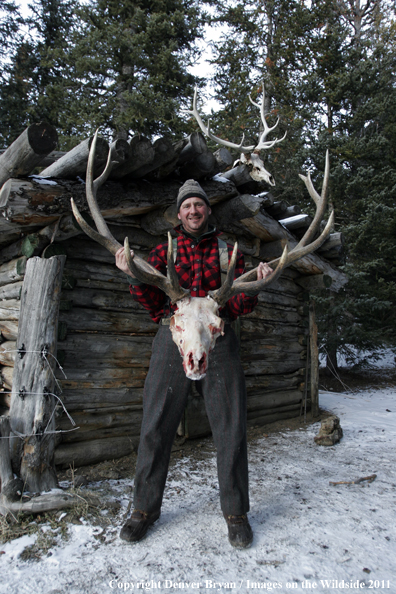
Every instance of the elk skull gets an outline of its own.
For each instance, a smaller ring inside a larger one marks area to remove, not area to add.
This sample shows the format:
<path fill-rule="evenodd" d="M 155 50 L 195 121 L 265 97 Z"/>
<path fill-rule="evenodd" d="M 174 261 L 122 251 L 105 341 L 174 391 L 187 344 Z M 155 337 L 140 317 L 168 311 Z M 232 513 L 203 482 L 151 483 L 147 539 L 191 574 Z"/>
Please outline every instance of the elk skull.
<path fill-rule="evenodd" d="M 183 360 L 183 367 L 187 377 L 193 380 L 200 380 L 205 376 L 208 365 L 208 355 L 214 349 L 217 338 L 224 333 L 224 321 L 218 316 L 219 304 L 208 296 L 205 298 L 187 297 L 178 302 L 178 309 L 171 318 L 170 327 L 172 337 L 178 348 Z"/>
<path fill-rule="evenodd" d="M 260 182 L 264 181 L 270 185 L 275 187 L 275 181 L 271 173 L 267 171 L 260 156 L 260 151 L 270 149 L 276 144 L 282 142 L 286 136 L 286 134 L 280 139 L 277 138 L 271 141 L 266 141 L 267 135 L 276 128 L 279 122 L 279 117 L 274 126 L 269 127 L 266 120 L 265 107 L 265 90 L 263 81 L 262 86 L 262 100 L 260 105 L 253 101 L 249 94 L 249 98 L 252 104 L 260 109 L 261 119 L 263 130 L 261 134 L 257 145 L 243 146 L 244 138 L 244 133 L 240 144 L 233 143 L 222 139 L 214 135 L 210 129 L 210 118 L 206 127 L 197 109 L 197 86 L 195 89 L 193 101 L 193 109 L 185 111 L 194 116 L 200 128 L 205 135 L 216 143 L 235 150 L 241 154 L 240 158 L 234 163 L 234 167 L 239 164 L 246 165 L 253 180 Z"/>

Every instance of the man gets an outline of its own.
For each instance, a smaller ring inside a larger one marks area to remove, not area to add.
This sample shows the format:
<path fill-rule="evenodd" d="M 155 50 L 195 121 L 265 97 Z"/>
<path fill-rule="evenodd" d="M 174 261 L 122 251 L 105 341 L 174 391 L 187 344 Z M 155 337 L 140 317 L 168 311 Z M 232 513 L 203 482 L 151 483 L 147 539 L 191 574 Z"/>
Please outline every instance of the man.
<path fill-rule="evenodd" d="M 178 349 L 172 339 L 168 320 L 177 306 L 172 306 L 164 293 L 156 287 L 146 285 L 134 278 L 127 265 L 123 247 L 116 254 L 116 266 L 131 276 L 131 293 L 149 312 L 153 320 L 161 325 L 153 342 L 152 354 L 143 397 L 143 418 L 135 478 L 134 499 L 134 511 L 121 530 L 120 538 L 134 543 L 142 538 L 150 526 L 159 518 L 172 444 L 186 403 L 191 380 L 186 377 Z M 239 294 L 232 297 L 219 314 L 226 321 L 224 335 L 219 337 L 211 354 L 206 376 L 197 382 L 197 388 L 203 396 L 216 448 L 221 507 L 228 526 L 229 541 L 234 547 L 247 548 L 253 540 L 253 534 L 246 514 L 249 508 L 246 430 L 246 388 L 239 355 L 239 344 L 230 323 L 240 315 L 251 312 L 257 303 L 257 297 Z M 181 286 L 190 289 L 192 296 L 203 297 L 221 285 L 218 231 L 207 224 L 211 210 L 207 195 L 195 180 L 187 180 L 180 189 L 177 198 L 178 215 L 181 225 L 175 229 L 178 233 L 176 267 Z M 166 275 L 167 243 L 158 246 L 151 252 L 148 261 Z M 273 271 L 267 264 L 261 263 L 258 269 L 258 280 L 267 276 Z M 234 276 L 240 276 L 244 271 L 243 255 L 239 253 Z M 227 246 L 229 259 L 233 248 Z"/>

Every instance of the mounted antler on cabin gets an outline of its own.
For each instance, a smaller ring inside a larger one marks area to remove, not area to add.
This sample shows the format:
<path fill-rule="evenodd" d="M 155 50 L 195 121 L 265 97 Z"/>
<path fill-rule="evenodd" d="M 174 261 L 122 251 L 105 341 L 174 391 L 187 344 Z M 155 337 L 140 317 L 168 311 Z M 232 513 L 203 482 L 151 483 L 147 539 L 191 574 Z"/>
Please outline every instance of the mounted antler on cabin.
<path fill-rule="evenodd" d="M 260 109 L 261 119 L 263 127 L 263 131 L 260 137 L 257 145 L 243 146 L 245 136 L 244 133 L 240 144 L 233 143 L 222 139 L 214 135 L 210 130 L 210 118 L 206 127 L 197 109 L 197 95 L 198 89 L 195 87 L 192 110 L 186 110 L 186 112 L 194 116 L 200 128 L 205 135 L 215 142 L 241 153 L 240 162 L 248 167 L 251 178 L 257 182 L 264 181 L 268 183 L 272 186 L 275 186 L 275 181 L 273 177 L 265 168 L 262 160 L 259 155 L 261 150 L 265 150 L 271 148 L 285 139 L 287 133 L 280 139 L 277 138 L 271 141 L 266 140 L 268 134 L 276 128 L 279 122 L 279 117 L 274 126 L 269 127 L 266 120 L 265 107 L 265 90 L 263 81 L 262 86 L 262 96 L 261 105 L 253 101 L 249 94 L 249 98 L 252 104 Z"/>
<path fill-rule="evenodd" d="M 278 278 L 283 270 L 299 259 L 316 250 L 327 238 L 333 225 L 334 215 L 332 211 L 324 230 L 317 239 L 309 243 L 316 232 L 323 217 L 327 202 L 326 198 L 329 175 L 329 156 L 327 151 L 324 181 L 321 197 L 315 191 L 310 177 L 301 176 L 317 206 L 317 212 L 308 230 L 295 248 L 289 252 L 286 245 L 281 258 L 268 263 L 275 270 L 263 280 L 257 280 L 257 267 L 234 280 L 234 274 L 237 258 L 237 243 L 235 244 L 224 284 L 218 289 L 209 293 L 207 298 L 191 297 L 189 290 L 180 287 L 173 256 L 172 241 L 169 233 L 168 238 L 167 276 L 130 251 L 128 238 L 125 238 L 124 248 L 129 269 L 138 280 L 161 289 L 178 307 L 177 311 L 173 314 L 170 325 L 174 341 L 177 345 L 183 358 L 183 365 L 188 378 L 198 380 L 205 376 L 208 354 L 214 348 L 217 337 L 223 333 L 224 323 L 218 316 L 218 312 L 233 295 L 244 292 L 258 292 L 267 287 Z M 93 182 L 93 169 L 97 132 L 91 146 L 87 170 L 86 187 L 87 201 L 98 231 L 91 228 L 82 217 L 72 199 L 73 212 L 80 226 L 87 235 L 108 249 L 114 255 L 121 246 L 112 235 L 99 209 L 96 198 L 97 191 L 107 178 L 113 165 L 110 151 L 105 171 Z"/>

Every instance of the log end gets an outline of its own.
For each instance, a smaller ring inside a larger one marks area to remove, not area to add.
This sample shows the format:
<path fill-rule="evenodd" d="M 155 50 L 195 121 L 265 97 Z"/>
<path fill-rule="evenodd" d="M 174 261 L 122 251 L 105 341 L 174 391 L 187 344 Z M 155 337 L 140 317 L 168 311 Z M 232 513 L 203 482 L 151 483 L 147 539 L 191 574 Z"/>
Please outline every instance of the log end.
<path fill-rule="evenodd" d="M 34 152 L 39 155 L 47 155 L 56 148 L 58 141 L 58 135 L 56 129 L 52 126 L 45 122 L 39 122 L 41 123 L 32 124 L 28 129 L 28 138 L 30 146 Z"/>

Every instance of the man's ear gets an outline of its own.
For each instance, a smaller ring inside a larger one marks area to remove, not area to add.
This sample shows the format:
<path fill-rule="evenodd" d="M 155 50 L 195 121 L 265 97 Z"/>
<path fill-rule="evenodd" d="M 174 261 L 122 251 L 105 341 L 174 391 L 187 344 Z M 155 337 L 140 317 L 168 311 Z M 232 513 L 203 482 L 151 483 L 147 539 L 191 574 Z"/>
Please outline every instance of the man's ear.
<path fill-rule="evenodd" d="M 212 211 L 210 207 L 208 209 L 208 214 L 211 215 L 212 213 Z"/>
<path fill-rule="evenodd" d="M 181 220 L 180 212 L 180 210 L 177 214 L 178 219 Z"/>

